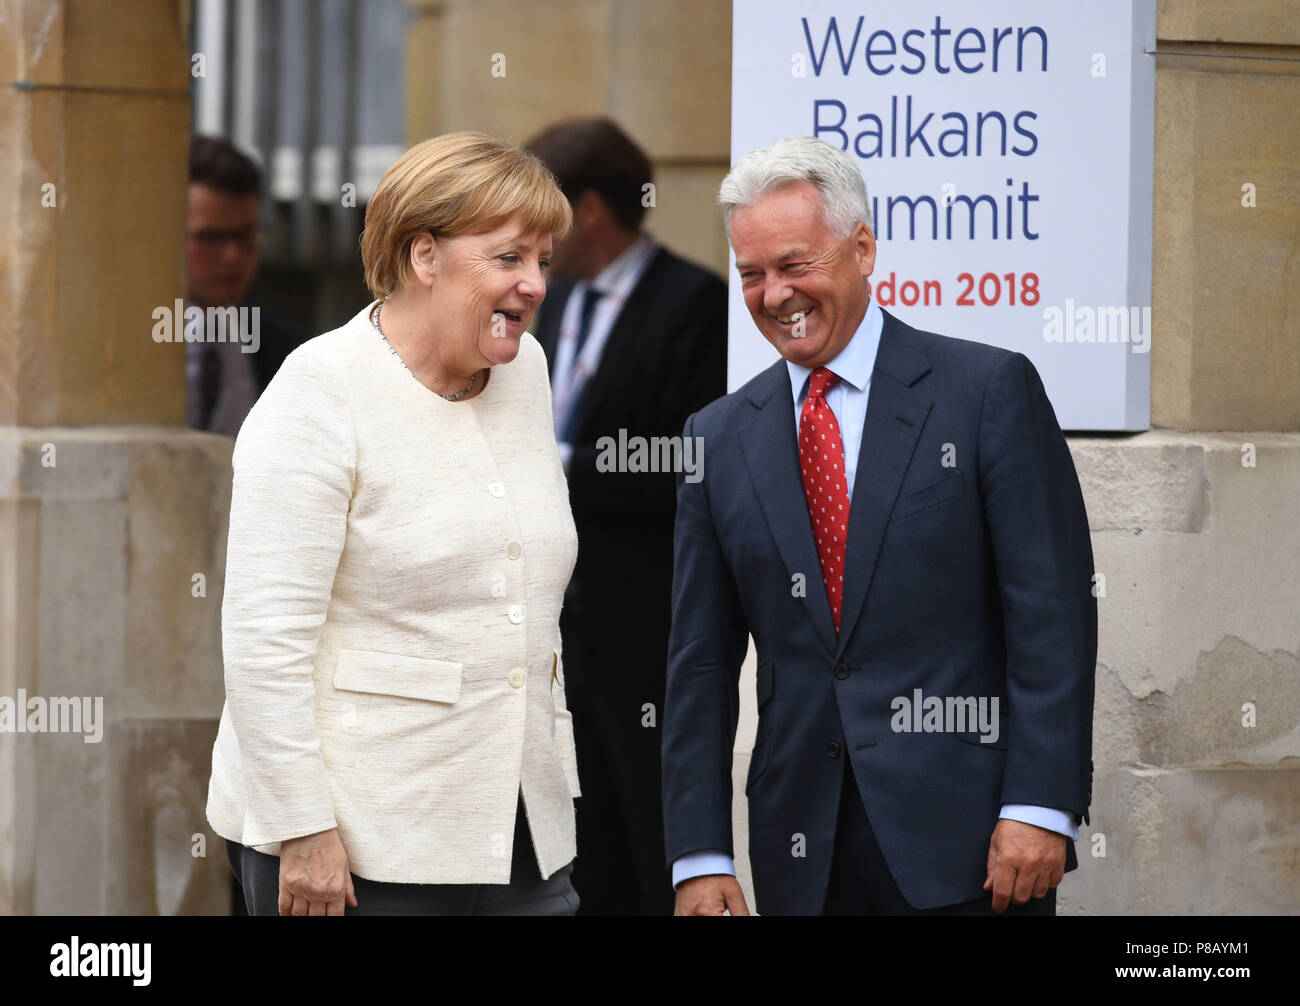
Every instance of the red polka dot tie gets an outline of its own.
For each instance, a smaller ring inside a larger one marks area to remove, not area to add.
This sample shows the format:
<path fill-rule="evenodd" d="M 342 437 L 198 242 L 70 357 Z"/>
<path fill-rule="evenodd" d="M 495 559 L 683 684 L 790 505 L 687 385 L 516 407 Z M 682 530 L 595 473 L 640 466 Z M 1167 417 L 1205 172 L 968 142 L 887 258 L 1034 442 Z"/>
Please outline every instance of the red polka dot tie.
<path fill-rule="evenodd" d="M 809 390 L 801 412 L 799 438 L 801 471 L 826 591 L 837 634 L 840 629 L 846 544 L 850 505 L 844 466 L 844 453 L 838 421 L 824 398 L 839 377 L 822 366 L 811 373 Z"/>

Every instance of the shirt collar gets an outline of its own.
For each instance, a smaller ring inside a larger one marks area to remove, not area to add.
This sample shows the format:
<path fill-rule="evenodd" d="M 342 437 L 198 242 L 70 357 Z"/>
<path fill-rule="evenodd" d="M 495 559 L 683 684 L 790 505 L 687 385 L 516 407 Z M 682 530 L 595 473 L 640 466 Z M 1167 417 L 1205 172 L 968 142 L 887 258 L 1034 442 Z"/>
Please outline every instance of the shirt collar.
<path fill-rule="evenodd" d="M 825 365 L 841 379 L 858 391 L 865 390 L 870 380 L 883 328 L 883 313 L 872 297 L 857 330 L 839 354 Z M 796 405 L 803 394 L 813 370 L 787 360 L 786 363 L 791 383 L 793 397 Z"/>
<path fill-rule="evenodd" d="M 654 240 L 649 233 L 643 231 L 629 246 L 596 275 L 590 286 L 604 294 L 624 299 L 631 291 L 656 247 Z"/>

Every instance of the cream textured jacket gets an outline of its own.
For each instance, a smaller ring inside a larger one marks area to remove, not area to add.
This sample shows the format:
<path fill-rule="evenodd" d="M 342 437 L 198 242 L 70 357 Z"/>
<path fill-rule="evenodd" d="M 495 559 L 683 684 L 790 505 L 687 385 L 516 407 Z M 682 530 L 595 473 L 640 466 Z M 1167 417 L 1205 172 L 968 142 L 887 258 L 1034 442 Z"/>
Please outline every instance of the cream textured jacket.
<path fill-rule="evenodd" d="M 571 722 L 565 701 L 558 617 L 578 548 L 565 479 L 555 442 L 546 362 L 539 344 L 527 333 L 513 362 L 493 367 L 486 389 L 466 402 L 450 403 L 418 383 L 370 325 L 368 308 L 342 327 L 311 340 L 291 354 L 248 416 L 237 439 L 222 621 L 226 698 L 215 747 L 206 815 L 217 835 L 277 855 L 280 841 L 338 827 L 353 873 L 373 881 L 446 884 L 510 882 L 514 820 L 521 786 L 541 875 L 546 878 L 575 858 L 574 797 L 580 795 Z"/>

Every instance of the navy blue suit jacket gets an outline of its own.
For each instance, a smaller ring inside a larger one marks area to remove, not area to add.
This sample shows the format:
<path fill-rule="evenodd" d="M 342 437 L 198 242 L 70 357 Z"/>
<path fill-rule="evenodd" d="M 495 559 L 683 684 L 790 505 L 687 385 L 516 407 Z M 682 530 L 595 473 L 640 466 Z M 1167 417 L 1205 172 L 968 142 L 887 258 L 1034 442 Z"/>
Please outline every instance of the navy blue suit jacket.
<path fill-rule="evenodd" d="M 703 439 L 702 481 L 679 480 L 674 552 L 673 612 L 663 725 L 663 789 L 667 864 L 692 850 L 713 849 L 731 852 L 731 765 L 738 714 L 738 677 L 750 633 L 756 643 L 759 725 L 747 783 L 750 857 L 758 911 L 767 914 L 813 914 L 821 911 L 829 879 L 844 763 L 849 757 L 863 802 L 894 880 L 916 909 L 953 904 L 982 897 L 989 841 L 1002 803 L 1034 804 L 1086 816 L 1091 797 L 1091 746 L 1097 615 L 1087 517 L 1072 458 L 1036 370 L 1023 354 L 915 330 L 887 312 L 872 377 L 850 515 L 841 630 L 836 634 L 822 581 L 798 460 L 793 399 L 783 359 L 739 389 L 690 416 L 683 435 Z M 999 698 L 999 740 L 985 744 L 972 723 L 962 732 L 897 732 L 893 699 L 923 696 Z M 1067 870 L 1078 866 L 1073 843 L 1067 844 Z"/>

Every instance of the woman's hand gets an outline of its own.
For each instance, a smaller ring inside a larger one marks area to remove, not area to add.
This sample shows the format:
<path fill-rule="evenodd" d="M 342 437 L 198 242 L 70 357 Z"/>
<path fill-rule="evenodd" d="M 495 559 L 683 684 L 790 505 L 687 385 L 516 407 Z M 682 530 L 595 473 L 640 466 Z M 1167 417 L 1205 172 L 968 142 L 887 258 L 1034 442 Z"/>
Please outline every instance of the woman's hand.
<path fill-rule="evenodd" d="M 354 908 L 357 904 L 345 849 L 336 828 L 310 835 L 283 841 L 281 845 L 279 883 L 279 915 L 284 916 L 343 916 L 345 903 Z"/>

